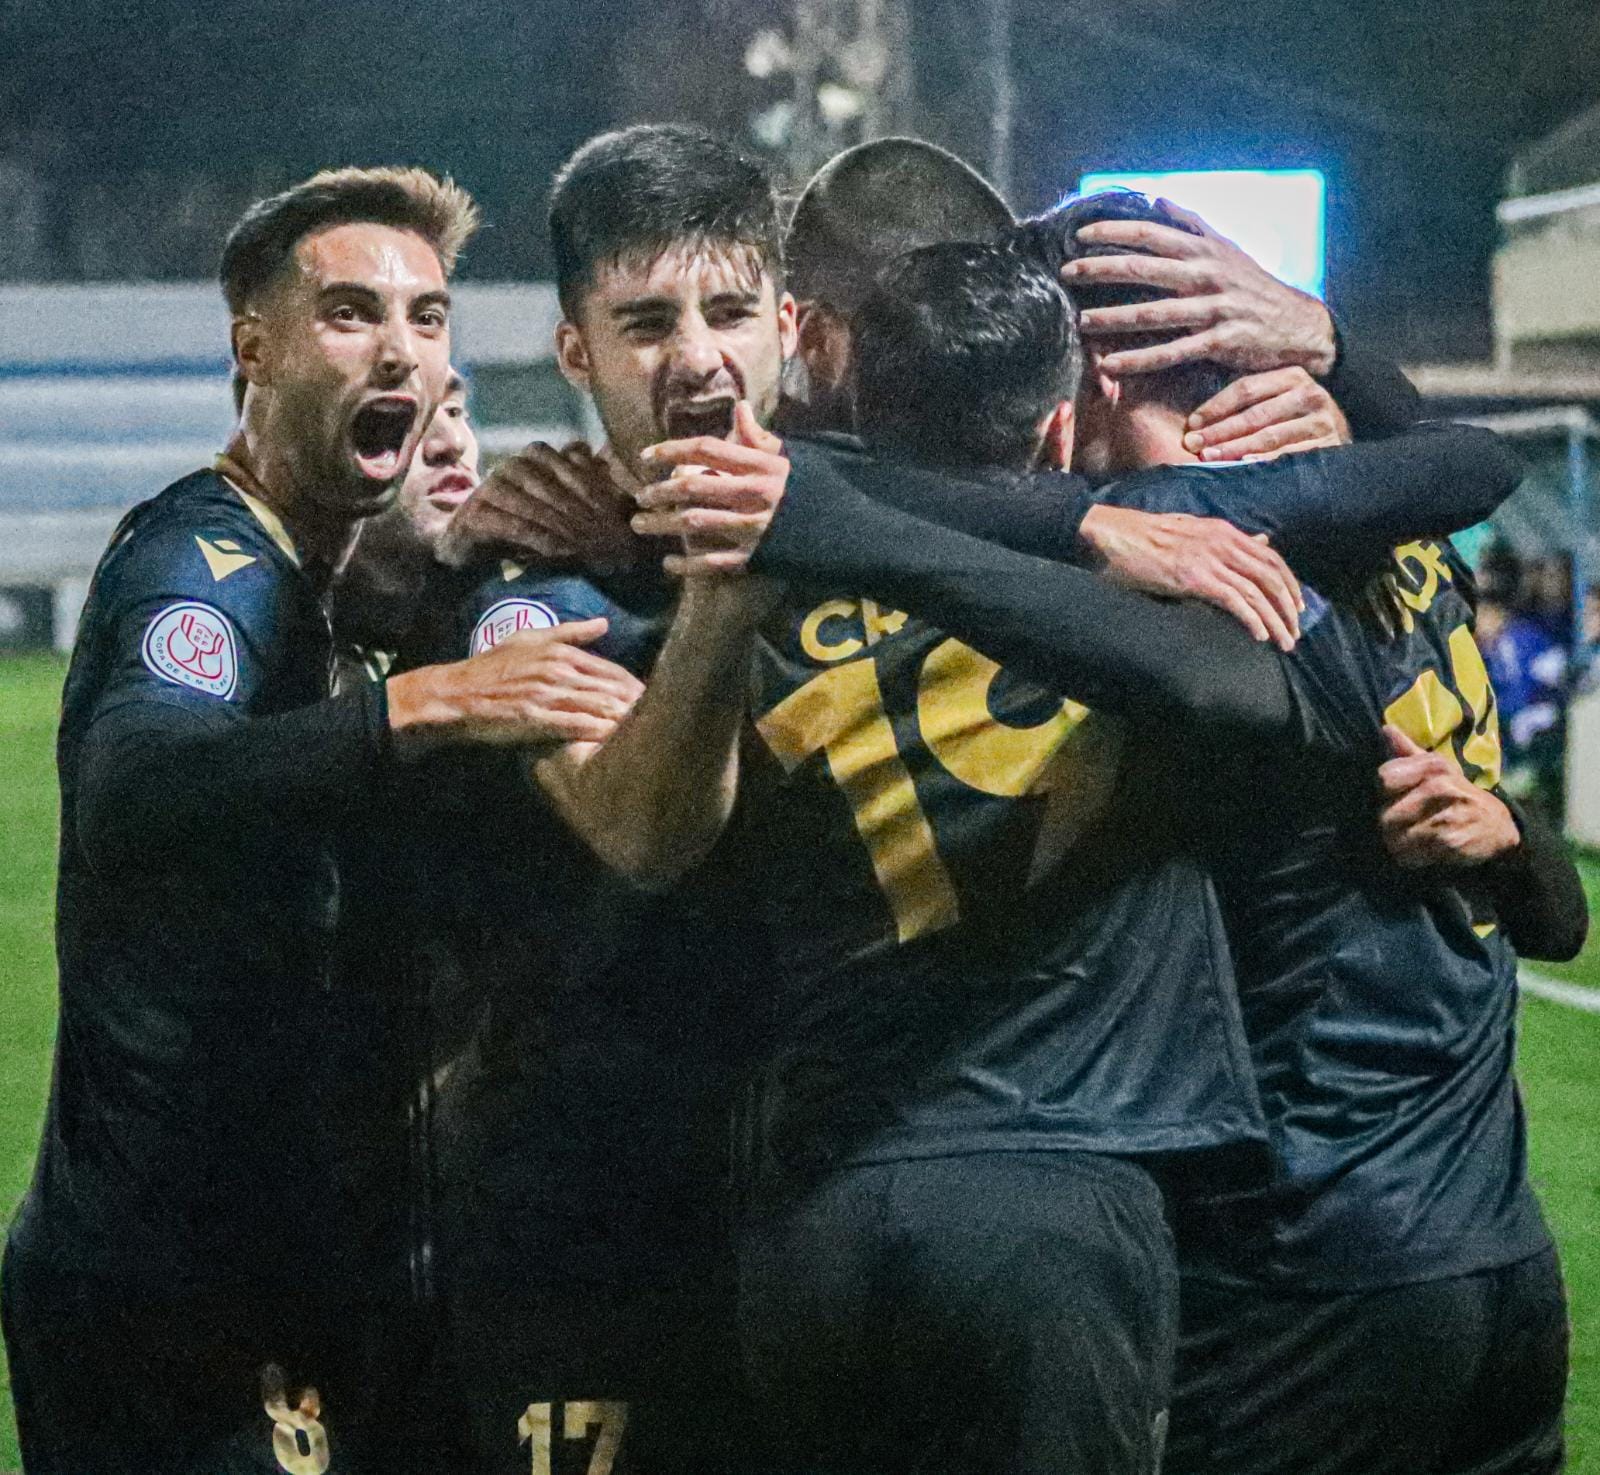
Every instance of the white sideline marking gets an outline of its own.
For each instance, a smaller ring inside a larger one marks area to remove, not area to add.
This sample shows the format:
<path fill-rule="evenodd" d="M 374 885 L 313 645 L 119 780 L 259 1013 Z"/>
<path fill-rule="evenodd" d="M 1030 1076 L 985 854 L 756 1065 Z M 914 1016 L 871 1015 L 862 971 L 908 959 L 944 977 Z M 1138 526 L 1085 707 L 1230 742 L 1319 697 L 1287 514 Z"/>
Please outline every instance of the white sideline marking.
<path fill-rule="evenodd" d="M 1543 976 L 1523 967 L 1519 972 L 1519 984 L 1524 991 L 1535 996 L 1592 1013 L 1600 1013 L 1600 989 L 1568 983 Z"/>

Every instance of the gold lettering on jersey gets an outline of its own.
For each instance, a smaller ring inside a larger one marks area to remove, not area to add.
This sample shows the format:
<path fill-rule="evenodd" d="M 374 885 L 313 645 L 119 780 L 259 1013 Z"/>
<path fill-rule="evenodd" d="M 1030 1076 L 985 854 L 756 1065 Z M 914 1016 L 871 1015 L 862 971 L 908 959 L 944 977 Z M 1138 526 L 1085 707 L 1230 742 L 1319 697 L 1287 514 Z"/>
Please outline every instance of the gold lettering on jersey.
<path fill-rule="evenodd" d="M 1478 771 L 1472 775 L 1474 783 L 1489 789 L 1500 780 L 1502 757 L 1496 702 L 1488 672 L 1469 626 L 1461 623 L 1450 634 L 1448 642 L 1454 691 L 1433 668 L 1424 669 L 1409 689 L 1386 708 L 1383 717 L 1423 747 L 1447 755 L 1460 766 L 1470 765 Z"/>
<path fill-rule="evenodd" d="M 1414 542 L 1397 548 L 1393 554 L 1401 576 L 1400 598 L 1411 609 L 1421 613 L 1428 610 L 1436 597 L 1441 583 L 1452 583 L 1452 575 L 1441 549 L 1436 543 Z"/>
<path fill-rule="evenodd" d="M 865 598 L 861 603 L 861 612 L 866 644 L 871 647 L 887 636 L 897 634 L 905 625 L 908 617 L 904 612 L 893 610 L 883 611 L 877 603 Z"/>
<path fill-rule="evenodd" d="M 800 641 L 803 652 L 812 660 L 827 663 L 846 659 L 859 653 L 864 647 L 864 641 L 853 636 L 842 639 L 829 639 L 824 637 L 824 628 L 830 621 L 851 619 L 857 612 L 857 606 L 852 600 L 836 599 L 825 602 L 810 612 L 802 624 L 800 632 Z"/>
<path fill-rule="evenodd" d="M 283 1370 L 275 1364 L 267 1364 L 261 1371 L 261 1393 L 264 1410 L 274 1422 L 273 1450 L 277 1465 L 289 1475 L 324 1475 L 332 1463 L 326 1430 L 320 1421 L 320 1398 L 316 1389 L 309 1387 L 302 1393 L 295 1407 L 289 1407 Z"/>
<path fill-rule="evenodd" d="M 588 1439 L 592 1430 L 598 1429 L 588 1465 L 588 1475 L 611 1475 L 619 1454 L 628 1416 L 628 1403 L 610 1400 L 572 1400 L 563 1404 L 562 1435 L 565 1440 Z M 553 1405 L 549 1401 L 530 1404 L 517 1421 L 518 1442 L 531 1446 L 531 1475 L 551 1475 L 553 1447 Z"/>
<path fill-rule="evenodd" d="M 239 545 L 231 540 L 209 541 L 197 534 L 195 540 L 216 583 L 222 582 L 232 574 L 257 562 L 256 556 L 242 552 Z"/>
<path fill-rule="evenodd" d="M 934 834 L 917 794 L 914 782 L 898 750 L 873 661 L 868 660 L 831 667 L 798 689 L 760 719 L 756 726 L 779 762 L 791 772 L 818 751 L 823 752 L 831 775 L 845 797 L 894 920 L 900 942 L 954 923 L 960 913 L 954 886 L 937 852 Z"/>

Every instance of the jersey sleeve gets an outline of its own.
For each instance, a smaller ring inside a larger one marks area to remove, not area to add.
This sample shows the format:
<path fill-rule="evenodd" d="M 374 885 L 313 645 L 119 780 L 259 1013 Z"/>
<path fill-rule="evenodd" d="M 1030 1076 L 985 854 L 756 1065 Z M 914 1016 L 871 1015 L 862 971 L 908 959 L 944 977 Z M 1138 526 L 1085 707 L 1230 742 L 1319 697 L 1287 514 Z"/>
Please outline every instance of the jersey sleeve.
<path fill-rule="evenodd" d="M 224 579 L 213 576 L 191 531 L 168 525 L 132 539 L 103 570 L 87 612 L 99 678 L 79 749 L 76 819 L 88 855 L 125 860 L 182 849 L 188 854 L 237 827 L 288 814 L 323 815 L 352 801 L 374 770 L 386 746 L 386 709 L 381 688 L 364 687 L 339 698 L 308 701 L 289 710 L 266 711 L 266 694 L 281 675 L 286 613 L 282 579 L 262 558 Z"/>
<path fill-rule="evenodd" d="M 884 506 L 834 476 L 801 474 L 792 478 L 753 566 L 781 576 L 853 588 L 914 613 L 986 655 L 1060 693 L 1108 713 L 1196 725 L 1214 735 L 1283 740 L 1314 747 L 1277 649 L 1256 642 L 1232 618 L 1205 606 L 1169 603 L 1121 589 L 1086 571 L 1004 549 Z"/>
<path fill-rule="evenodd" d="M 1502 438 L 1482 428 L 1440 423 L 1387 439 L 1283 456 L 1271 461 L 1218 465 L 1153 468 L 1104 487 L 1102 500 L 1137 509 L 1221 517 L 1250 532 L 1265 532 L 1295 570 L 1316 583 L 1341 584 L 1382 570 L 1396 545 L 1422 537 L 1442 537 L 1484 520 L 1515 489 L 1523 473 L 1521 461 Z"/>
<path fill-rule="evenodd" d="M 1357 441 L 1381 438 L 1405 432 L 1422 417 L 1421 396 L 1397 364 L 1367 349 L 1359 340 L 1352 340 L 1335 318 L 1334 325 L 1336 350 L 1333 368 L 1321 381 L 1343 412 Z"/>
<path fill-rule="evenodd" d="M 1021 553 L 1068 563 L 1081 562 L 1085 551 L 1079 540 L 1080 525 L 1095 501 L 1087 482 L 1073 475 L 1018 476 L 998 484 L 891 461 L 825 442 L 789 441 L 785 449 L 797 478 L 835 477 L 879 503 Z"/>
<path fill-rule="evenodd" d="M 659 632 L 588 579 L 570 572 L 534 570 L 503 562 L 464 576 L 443 576 L 428 592 L 435 612 L 401 654 L 400 669 L 456 661 L 483 654 L 514 634 L 602 617 L 609 621 L 606 633 L 587 648 L 640 676 L 646 675 L 659 643 Z"/>
<path fill-rule="evenodd" d="M 1565 843 L 1552 827 L 1501 793 L 1517 824 L 1522 842 L 1506 857 L 1488 862 L 1483 869 L 1498 916 L 1520 956 L 1543 960 L 1568 961 L 1579 953 L 1587 936 L 1589 921 L 1587 900 L 1582 881 Z"/>

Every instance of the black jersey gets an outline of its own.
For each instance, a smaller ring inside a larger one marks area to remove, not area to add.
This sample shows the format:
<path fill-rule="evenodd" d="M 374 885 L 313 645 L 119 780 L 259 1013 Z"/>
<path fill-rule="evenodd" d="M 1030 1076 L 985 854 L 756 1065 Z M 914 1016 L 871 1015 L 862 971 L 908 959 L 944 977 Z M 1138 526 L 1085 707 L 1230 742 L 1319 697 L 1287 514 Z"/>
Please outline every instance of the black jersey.
<path fill-rule="evenodd" d="M 1509 1072 L 1514 966 L 1486 899 L 1434 878 L 1401 875 L 1380 853 L 1373 820 L 1381 722 L 1394 720 L 1431 747 L 1448 742 L 1475 775 L 1492 775 L 1496 750 L 1490 689 L 1471 639 L 1466 574 L 1446 545 L 1424 541 L 1399 550 L 1398 637 L 1376 641 L 1354 604 L 1313 599 L 1305 638 L 1292 657 L 1255 644 L 1218 612 L 1160 605 L 1068 568 L 1015 554 L 891 510 L 816 467 L 793 483 L 766 539 L 762 567 L 794 577 L 846 572 L 856 584 L 937 618 L 994 657 L 1018 664 L 1051 687 L 1160 724 L 1169 753 L 1187 754 L 1191 796 L 1211 813 L 1216 861 L 1228 877 L 1246 1013 L 1287 1173 L 1272 1198 L 1221 1209 L 1209 1251 L 1235 1275 L 1292 1273 L 1335 1283 L 1427 1277 L 1514 1259 L 1545 1242 L 1524 1178 L 1521 1118 Z M 1417 508 L 1434 501 L 1491 507 L 1515 487 L 1521 468 L 1492 435 L 1453 425 L 1398 440 L 1231 468 L 1163 468 L 1120 482 L 1112 497 L 1151 510 L 1222 514 L 1251 529 L 1281 529 L 1286 507 L 1378 509 L 1374 486 Z M 1369 577 L 1379 568 L 1364 553 L 1342 572 Z M 1249 1225 L 1272 1225 L 1266 1243 Z"/>
<path fill-rule="evenodd" d="M 1423 540 L 1395 550 L 1388 591 L 1326 599 L 1308 588 L 1302 640 L 1284 664 L 1314 742 L 1363 758 L 1355 774 L 1290 751 L 1239 753 L 1219 771 L 1217 870 L 1258 1078 L 1281 1171 L 1270 1195 L 1216 1205 L 1190 1246 L 1193 1273 L 1346 1289 L 1465 1273 L 1514 1262 L 1549 1243 L 1527 1179 L 1523 1116 L 1513 1076 L 1516 957 L 1496 918 L 1492 896 L 1471 877 L 1400 871 L 1388 860 L 1376 830 L 1371 775 L 1386 756 L 1379 728 L 1392 723 L 1423 747 L 1452 755 L 1472 780 L 1490 788 L 1500 776 L 1500 745 L 1493 689 L 1473 636 L 1473 576 L 1447 541 Z M 1128 479 L 1108 492 L 1121 505 L 1231 517 L 1252 531 L 1251 492 L 1233 469 L 1168 470 Z"/>
<path fill-rule="evenodd" d="M 423 954 L 436 1037 L 461 1039 L 460 1018 L 472 1012 L 472 1040 L 442 1088 L 439 1131 L 448 1182 L 467 1174 L 472 1200 L 514 1206 L 528 1240 L 549 1236 L 551 1224 L 602 1211 L 620 1222 L 630 1201 L 642 1215 L 674 1194 L 705 1195 L 725 1174 L 730 1061 L 743 1026 L 725 1007 L 750 960 L 753 941 L 739 933 L 728 893 L 737 883 L 717 861 L 665 899 L 642 894 L 605 870 L 542 802 L 516 757 L 466 762 L 453 754 L 432 764 L 428 780 L 449 832 L 430 848 L 420 890 L 432 905 Z M 514 632 L 604 616 L 609 630 L 588 648 L 644 677 L 650 670 L 669 622 L 675 591 L 657 574 L 602 580 L 496 562 L 447 579 L 429 598 L 432 611 L 400 658 L 406 666 L 478 655 Z"/>
<path fill-rule="evenodd" d="M 1249 1142 L 1261 1134 L 1214 895 L 1184 836 L 1178 776 L 1114 721 L 1053 695 L 913 617 L 868 599 L 822 590 L 798 595 L 768 622 L 755 661 L 744 785 L 746 872 L 755 878 L 776 956 L 774 1046 L 761 1071 L 755 1149 L 770 1165 L 800 1167 L 1001 1150 L 1080 1149 L 1121 1153 L 1173 1153 Z"/>
<path fill-rule="evenodd" d="M 204 471 L 181 480 L 125 518 L 95 574 L 67 679 L 58 749 L 62 817 L 57 910 L 60 1016 L 53 1078 L 37 1171 L 12 1234 L 63 1270 L 166 1291 L 235 1285 L 307 1287 L 332 1270 L 327 1144 L 321 1113 L 322 1026 L 339 898 L 332 827 L 381 766 L 385 729 L 381 688 L 329 698 L 332 643 L 318 597 L 278 519 L 215 474 Z"/>

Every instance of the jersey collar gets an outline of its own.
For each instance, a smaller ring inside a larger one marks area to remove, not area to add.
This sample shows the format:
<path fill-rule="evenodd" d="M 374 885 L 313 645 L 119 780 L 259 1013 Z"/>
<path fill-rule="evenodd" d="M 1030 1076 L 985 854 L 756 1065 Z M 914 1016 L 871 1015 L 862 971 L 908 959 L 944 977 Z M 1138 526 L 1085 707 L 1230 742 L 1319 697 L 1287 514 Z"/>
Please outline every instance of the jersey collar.
<path fill-rule="evenodd" d="M 263 499 L 264 489 L 257 478 L 246 468 L 225 452 L 216 458 L 215 470 L 229 484 L 274 543 L 297 568 L 302 567 L 302 559 L 281 519 Z"/>

